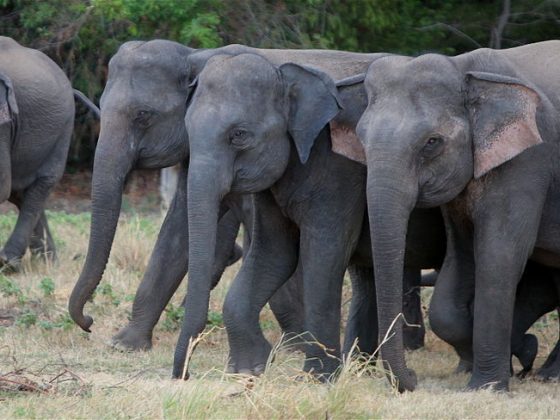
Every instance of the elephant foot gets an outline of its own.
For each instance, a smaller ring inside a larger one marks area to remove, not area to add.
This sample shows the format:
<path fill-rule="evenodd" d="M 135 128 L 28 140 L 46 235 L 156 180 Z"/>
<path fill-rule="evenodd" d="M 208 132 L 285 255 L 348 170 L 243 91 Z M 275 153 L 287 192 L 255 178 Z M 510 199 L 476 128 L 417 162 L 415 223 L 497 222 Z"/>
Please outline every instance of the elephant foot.
<path fill-rule="evenodd" d="M 227 373 L 248 375 L 257 376 L 261 375 L 265 370 L 271 350 L 270 344 L 265 339 L 261 344 L 254 346 L 244 346 L 245 349 L 251 349 L 243 351 L 235 350 L 232 345 L 230 352 Z"/>
<path fill-rule="evenodd" d="M 525 334 L 523 338 L 522 349 L 520 353 L 515 354 L 523 368 L 523 369 L 515 375 L 521 379 L 523 378 L 532 370 L 533 364 L 538 352 L 538 339 L 532 334 Z"/>
<path fill-rule="evenodd" d="M 110 342 L 110 346 L 120 351 L 130 352 L 133 351 L 149 351 L 152 347 L 151 333 L 142 332 L 130 325 L 123 328 L 114 336 L 112 338 Z"/>
<path fill-rule="evenodd" d="M 501 379 L 489 379 L 480 375 L 473 375 L 470 380 L 467 386 L 467 390 L 475 391 L 485 389 L 490 389 L 494 391 L 509 391 L 509 378 L 500 380 Z"/>
<path fill-rule="evenodd" d="M 325 357 L 321 359 L 317 357 L 307 357 L 304 364 L 304 371 L 310 374 L 322 383 L 335 382 L 340 372 L 340 367 L 341 363 L 339 358 L 333 357 Z"/>
<path fill-rule="evenodd" d="M 541 368 L 537 373 L 537 378 L 542 381 L 549 382 L 560 382 L 560 367 L 556 365 L 557 366 L 551 366 L 547 368 Z"/>
<path fill-rule="evenodd" d="M 471 373 L 473 368 L 473 363 L 464 359 L 460 359 L 460 360 L 455 370 L 455 374 Z"/>
<path fill-rule="evenodd" d="M 560 381 L 560 341 L 558 341 L 556 345 L 547 358 L 542 367 L 538 370 L 537 374 L 537 378 L 543 381 Z"/>
<path fill-rule="evenodd" d="M 18 272 L 21 268 L 21 257 L 17 257 L 9 254 L 3 248 L 0 252 L 0 268 L 4 272 Z"/>

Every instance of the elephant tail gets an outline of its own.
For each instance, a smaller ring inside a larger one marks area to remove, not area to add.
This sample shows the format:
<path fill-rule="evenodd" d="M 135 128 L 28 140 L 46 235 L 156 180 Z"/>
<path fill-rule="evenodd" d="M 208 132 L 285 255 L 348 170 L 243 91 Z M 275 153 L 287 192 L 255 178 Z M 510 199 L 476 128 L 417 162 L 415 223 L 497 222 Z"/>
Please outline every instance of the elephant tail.
<path fill-rule="evenodd" d="M 84 94 L 80 91 L 76 89 L 73 89 L 73 93 L 75 98 L 76 99 L 83 103 L 94 115 L 97 119 L 100 119 L 100 111 L 98 107 Z"/>

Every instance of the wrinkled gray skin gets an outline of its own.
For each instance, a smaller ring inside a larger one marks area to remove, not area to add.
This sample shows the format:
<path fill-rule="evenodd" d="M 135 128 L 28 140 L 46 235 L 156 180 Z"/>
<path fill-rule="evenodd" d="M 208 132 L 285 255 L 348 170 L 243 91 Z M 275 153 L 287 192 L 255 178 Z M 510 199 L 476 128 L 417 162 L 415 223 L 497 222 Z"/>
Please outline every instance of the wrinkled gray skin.
<path fill-rule="evenodd" d="M 85 264 L 70 298 L 69 311 L 74 321 L 87 332 L 93 320 L 83 314 L 83 308 L 100 281 L 108 259 L 119 216 L 125 179 L 133 168 L 161 168 L 188 161 L 188 145 L 183 120 L 189 80 L 184 65 L 186 58 L 193 50 L 176 43 L 165 41 L 131 42 L 123 44 L 109 64 L 109 78 L 101 99 L 101 129 L 95 155 L 92 185 L 92 218 L 90 238 Z M 113 337 L 114 345 L 128 349 L 147 349 L 151 347 L 152 331 L 166 305 L 186 273 L 187 263 L 184 248 L 188 246 L 186 188 L 187 165 L 184 163 L 176 194 L 164 221 L 146 272 L 134 300 L 131 321 Z M 228 211 L 220 221 L 220 245 L 216 252 L 212 276 L 215 286 L 226 264 L 236 259 L 234 244 L 240 222 Z"/>
<path fill-rule="evenodd" d="M 453 58 L 430 54 L 414 58 L 396 56 L 383 58 L 372 63 L 365 83 L 370 102 L 356 129 L 366 154 L 368 170 L 367 190 L 370 227 L 375 233 L 372 244 L 379 304 L 380 336 L 384 335 L 399 312 L 402 296 L 403 253 L 409 217 L 413 208 L 443 206 L 448 242 L 445 261 L 436 284 L 430 311 L 430 324 L 437 335 L 454 346 L 462 358 L 473 360 L 473 371 L 468 387 L 474 389 L 491 385 L 497 389 L 508 389 L 510 366 L 510 340 L 516 287 L 528 258 L 556 268 L 560 263 L 560 242 L 557 230 L 560 226 L 558 154 L 560 98 L 560 42 L 551 41 L 507 50 L 494 51 L 483 49 Z M 416 375 L 406 367 L 400 330 L 402 325 L 397 322 L 395 338 L 382 348 L 381 355 L 398 380 L 400 391 L 415 389 Z"/>
<path fill-rule="evenodd" d="M 19 213 L 15 228 L 4 247 L 0 251 L 0 266 L 19 267 L 21 259 L 29 247 L 33 254 L 41 254 L 52 260 L 57 255 L 44 210 L 45 202 L 50 192 L 63 173 L 74 124 L 74 95 L 95 111 L 95 106 L 80 93 L 73 90 L 64 72 L 43 53 L 22 46 L 10 38 L 0 36 L 0 203 L 8 200 L 17 206 Z"/>
<path fill-rule="evenodd" d="M 101 100 L 101 130 L 95 156 L 92 189 L 92 221 L 90 239 L 85 265 L 69 300 L 69 311 L 75 322 L 88 332 L 93 319 L 83 314 L 84 306 L 101 280 L 109 255 L 119 215 L 124 181 L 133 168 L 161 168 L 179 163 L 183 165 L 176 194 L 165 218 L 143 279 L 136 293 L 130 322 L 113 337 L 112 344 L 116 347 L 129 350 L 146 350 L 152 347 L 152 331 L 166 305 L 186 274 L 188 259 L 187 199 L 186 186 L 188 159 L 188 139 L 184 125 L 188 87 L 192 77 L 185 64 L 187 57 L 195 50 L 170 41 L 156 40 L 147 42 L 126 42 L 109 63 L 109 78 Z M 233 245 L 240 225 L 238 219 L 232 212 L 222 208 L 224 214 L 219 223 L 219 243 L 213 261 L 211 288 L 216 285 L 225 267 L 239 258 L 240 250 Z M 293 335 L 300 334 L 302 327 L 301 310 L 288 299 L 298 288 L 297 278 L 292 281 L 271 300 L 271 307 L 284 332 Z"/>
<path fill-rule="evenodd" d="M 339 338 L 341 282 L 348 264 L 366 267 L 371 264 L 368 230 L 361 229 L 365 210 L 365 167 L 332 153 L 328 129 L 323 128 L 339 113 L 340 103 L 345 106 L 337 121 L 352 128 L 365 106 L 364 93 L 350 87 L 340 98 L 331 77 L 340 78 L 362 72 L 370 61 L 381 56 L 327 51 L 267 51 L 233 46 L 219 51 L 232 54 L 251 53 L 234 56 L 212 53 L 193 54 L 189 59 L 190 67 L 201 69 L 185 120 L 190 142 L 190 167 L 188 183 L 189 205 L 189 281 L 185 309 L 185 317 L 175 355 L 173 377 L 182 377 L 187 345 L 204 328 L 208 307 L 211 258 L 216 242 L 216 225 L 220 204 L 224 200 L 234 207 L 237 197 L 253 192 L 254 206 L 253 236 L 250 249 L 224 303 L 224 315 L 230 347 L 230 371 L 257 374 L 263 370 L 270 351 L 258 323 L 259 312 L 268 299 L 297 269 L 302 270 L 304 289 L 305 330 L 325 347 L 308 344 L 304 369 L 326 380 L 339 366 L 340 348 Z M 441 260 L 444 234 L 441 230 L 438 246 L 426 245 L 424 249 L 436 257 L 420 257 L 428 267 L 437 267 Z M 300 65 L 312 63 L 314 69 Z"/>

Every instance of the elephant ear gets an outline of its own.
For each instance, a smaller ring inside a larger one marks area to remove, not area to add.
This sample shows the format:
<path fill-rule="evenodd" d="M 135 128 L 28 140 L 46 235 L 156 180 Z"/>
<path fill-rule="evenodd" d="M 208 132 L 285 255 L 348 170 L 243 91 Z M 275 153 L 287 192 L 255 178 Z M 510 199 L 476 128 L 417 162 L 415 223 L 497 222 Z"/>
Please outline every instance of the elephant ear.
<path fill-rule="evenodd" d="M 525 150 L 542 142 L 537 126 L 536 115 L 540 97 L 536 91 L 519 80 L 509 77 L 490 73 L 478 72 L 468 72 L 467 77 L 467 103 L 471 124 L 474 160 L 474 177 L 479 178 L 494 168 L 514 158 Z"/>
<path fill-rule="evenodd" d="M 343 105 L 348 100 L 355 102 L 362 101 L 359 105 L 352 107 L 357 109 L 344 109 L 339 115 L 337 119 L 330 122 L 330 129 L 332 148 L 333 152 L 339 154 L 359 163 L 366 164 L 366 158 L 364 148 L 357 135 L 355 128 L 361 116 L 367 105 L 367 95 L 363 83 L 367 74 L 364 73 L 356 75 L 335 82 Z"/>
<path fill-rule="evenodd" d="M 10 122 L 12 126 L 12 139 L 15 135 L 16 129 L 19 112 L 18 108 L 12 83 L 9 77 L 1 73 L 0 72 L 0 82 L 4 85 L 6 93 L 5 96 L 1 94 L 0 101 L 0 124 Z"/>
<path fill-rule="evenodd" d="M 279 70 L 282 76 L 287 93 L 289 105 L 288 120 L 288 130 L 295 144 L 301 162 L 306 163 L 309 157 L 312 146 L 320 132 L 338 113 L 341 108 L 335 84 L 329 76 L 317 70 L 292 63 L 288 63 L 280 66 Z"/>

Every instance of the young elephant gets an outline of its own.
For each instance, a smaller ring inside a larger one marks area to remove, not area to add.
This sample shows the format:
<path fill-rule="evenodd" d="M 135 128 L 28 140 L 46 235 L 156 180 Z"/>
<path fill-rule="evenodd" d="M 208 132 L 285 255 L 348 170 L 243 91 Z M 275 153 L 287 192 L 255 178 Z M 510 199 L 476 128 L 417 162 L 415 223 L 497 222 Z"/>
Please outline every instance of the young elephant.
<path fill-rule="evenodd" d="M 137 168 L 155 169 L 178 164 L 182 166 L 176 193 L 162 226 L 145 274 L 134 299 L 131 320 L 111 340 L 115 347 L 131 350 L 149 349 L 152 345 L 152 331 L 165 307 L 187 272 L 188 254 L 187 201 L 188 139 L 184 123 L 189 84 L 196 76 L 197 69 L 186 65 L 187 58 L 196 50 L 164 39 L 145 42 L 134 41 L 123 44 L 109 63 L 109 76 L 101 101 L 102 108 L 101 131 L 95 155 L 92 192 L 92 225 L 86 261 L 69 301 L 69 311 L 72 319 L 87 332 L 94 321 L 83 313 L 84 306 L 101 280 L 110 252 L 120 211 L 124 181 L 131 170 Z M 224 214 L 219 223 L 218 246 L 213 257 L 211 288 L 217 283 L 225 267 L 239 257 L 241 251 L 233 246 L 239 226 L 238 217 L 223 207 Z M 293 295 L 298 285 L 297 277 L 271 299 L 271 307 L 284 332 L 296 335 L 302 331 L 302 311 Z M 226 47 L 229 51 L 246 47 Z M 248 207 L 240 213 L 252 210 Z"/>
<path fill-rule="evenodd" d="M 7 265 L 17 268 L 28 247 L 35 254 L 43 254 L 49 258 L 55 258 L 55 248 L 44 211 L 44 205 L 50 191 L 63 174 L 74 124 L 74 95 L 97 113 L 97 108 L 81 93 L 73 90 L 64 72 L 43 53 L 22 46 L 10 38 L 0 36 L 0 203 L 7 199 L 18 207 L 19 214 L 15 228 L 4 247 L 0 251 L 0 267 Z"/>
<path fill-rule="evenodd" d="M 516 287 L 528 258 L 553 267 L 560 266 L 560 241 L 558 237 L 560 197 L 557 181 L 560 133 L 560 77 L 556 69 L 560 64 L 560 42 L 550 41 L 501 51 L 482 49 L 455 57 L 428 54 L 414 58 L 397 56 L 383 58 L 372 63 L 365 81 L 369 102 L 357 128 L 368 167 L 367 191 L 370 226 L 375 235 L 372 242 L 378 297 L 387 304 L 379 311 L 380 335 L 386 334 L 400 310 L 403 255 L 409 217 L 414 206 L 431 207 L 442 205 L 447 229 L 447 252 L 432 299 L 430 321 L 433 331 L 452 345 L 465 360 L 474 352 L 472 377 L 467 387 L 474 389 L 490 385 L 498 389 L 508 389 L 510 369 L 510 342 Z M 396 323 L 396 337 L 380 350 L 398 381 L 400 391 L 415 389 L 415 373 L 406 367 L 400 331 L 402 325 Z"/>
<path fill-rule="evenodd" d="M 340 348 L 339 337 L 341 282 L 348 263 L 371 267 L 371 256 L 367 263 L 357 250 L 365 211 L 365 167 L 331 152 L 331 139 L 346 135 L 364 109 L 364 96 L 350 87 L 348 96 L 340 98 L 332 80 L 320 70 L 289 62 L 277 65 L 281 58 L 260 51 L 250 54 L 206 56 L 202 66 L 195 53 L 189 60 L 190 67 L 203 68 L 196 82 L 185 120 L 190 142 L 189 203 L 189 281 L 185 309 L 185 318 L 175 355 L 173 377 L 183 377 L 187 347 L 204 327 L 208 308 L 210 256 L 216 243 L 216 223 L 221 200 L 231 203 L 240 195 L 254 193 L 254 215 L 251 246 L 224 303 L 224 315 L 230 347 L 230 369 L 235 372 L 258 373 L 264 368 L 270 349 L 258 324 L 258 313 L 269 298 L 298 267 L 303 275 L 305 328 L 320 345 L 310 344 L 306 349 L 305 369 L 326 380 L 339 366 Z M 356 65 L 346 53 L 332 53 L 325 62 L 320 62 L 321 52 L 317 52 L 313 65 L 343 77 L 363 69 L 364 64 Z M 437 267 L 443 254 L 444 233 L 442 228 L 423 249 L 427 256 L 419 257 L 431 267 Z M 325 127 L 336 116 L 330 132 Z M 370 256 L 368 239 L 365 254 Z M 345 110 L 338 115 L 341 102 Z"/>

